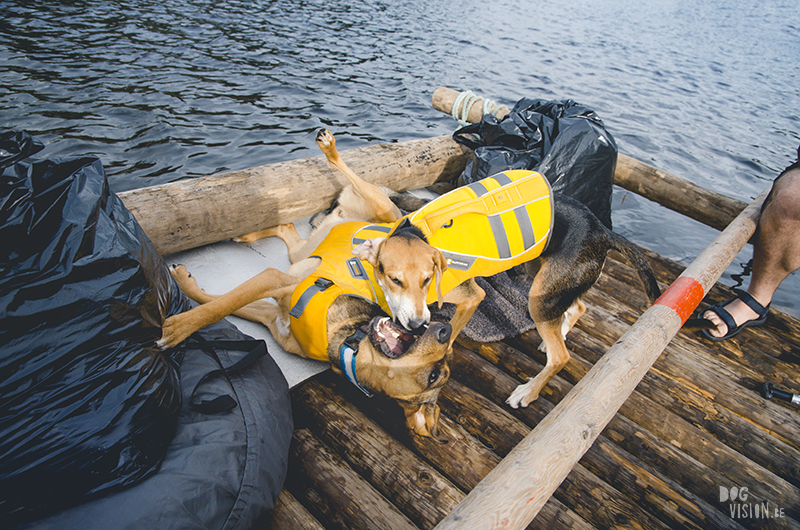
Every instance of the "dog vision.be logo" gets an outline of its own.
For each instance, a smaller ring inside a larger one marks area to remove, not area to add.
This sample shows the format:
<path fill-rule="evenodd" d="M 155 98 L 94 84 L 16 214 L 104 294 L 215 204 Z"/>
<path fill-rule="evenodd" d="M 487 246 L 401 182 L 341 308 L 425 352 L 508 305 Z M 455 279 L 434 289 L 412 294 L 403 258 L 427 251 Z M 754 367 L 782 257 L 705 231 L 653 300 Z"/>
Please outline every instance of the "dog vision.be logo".
<path fill-rule="evenodd" d="M 719 502 L 728 504 L 729 514 L 732 519 L 776 519 L 784 517 L 784 509 L 776 506 L 767 501 L 756 501 L 750 497 L 750 493 L 748 487 L 741 487 L 733 486 L 729 488 L 724 486 L 720 486 L 719 491 Z"/>

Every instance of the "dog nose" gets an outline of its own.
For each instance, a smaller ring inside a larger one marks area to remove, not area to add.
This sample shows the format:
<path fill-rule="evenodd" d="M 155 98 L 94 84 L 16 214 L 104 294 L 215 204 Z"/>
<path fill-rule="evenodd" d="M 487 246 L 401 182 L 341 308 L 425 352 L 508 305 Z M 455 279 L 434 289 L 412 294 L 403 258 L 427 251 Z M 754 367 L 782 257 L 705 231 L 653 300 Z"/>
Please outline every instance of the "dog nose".
<path fill-rule="evenodd" d="M 413 332 L 411 333 L 417 334 L 421 334 L 421 332 L 424 332 L 425 327 L 428 322 L 422 318 L 418 320 L 409 320 L 407 328 Z"/>
<path fill-rule="evenodd" d="M 435 331 L 437 341 L 441 344 L 445 343 L 450 339 L 452 331 L 452 326 L 448 323 L 436 323 L 437 329 L 433 330 Z"/>

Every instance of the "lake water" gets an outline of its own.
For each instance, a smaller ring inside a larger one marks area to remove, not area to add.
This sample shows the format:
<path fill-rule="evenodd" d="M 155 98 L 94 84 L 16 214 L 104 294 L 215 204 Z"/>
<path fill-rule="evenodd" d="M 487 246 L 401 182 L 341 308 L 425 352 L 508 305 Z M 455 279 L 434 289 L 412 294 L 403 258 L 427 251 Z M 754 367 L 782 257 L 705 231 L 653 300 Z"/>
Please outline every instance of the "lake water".
<path fill-rule="evenodd" d="M 472 90 L 511 106 L 522 97 L 576 100 L 595 109 L 617 141 L 620 151 L 713 190 L 750 202 L 793 160 L 800 141 L 800 11 L 794 1 L 674 0 L 536 2 L 516 0 L 447 2 L 350 0 L 80 1 L 0 0 L 0 127 L 26 130 L 47 144 L 42 156 L 95 154 L 101 157 L 115 191 L 318 154 L 313 134 L 321 126 L 331 128 L 341 149 L 449 134 L 457 127 L 453 119 L 430 108 L 431 93 L 438 86 Z M 614 195 L 614 227 L 620 234 L 688 265 L 718 233 L 618 188 Z M 773 304 L 798 316 L 800 283 L 796 273 L 783 284 Z M 746 248 L 722 279 L 731 286 L 752 253 Z"/>

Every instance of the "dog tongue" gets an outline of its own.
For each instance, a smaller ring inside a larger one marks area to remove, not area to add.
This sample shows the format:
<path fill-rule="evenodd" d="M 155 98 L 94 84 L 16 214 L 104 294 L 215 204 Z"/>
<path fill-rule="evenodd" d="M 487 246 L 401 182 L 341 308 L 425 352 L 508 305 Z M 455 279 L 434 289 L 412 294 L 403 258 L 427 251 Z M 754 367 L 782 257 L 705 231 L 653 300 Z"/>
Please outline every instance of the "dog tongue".
<path fill-rule="evenodd" d="M 401 328 L 395 325 L 388 318 L 380 324 L 380 335 L 388 349 L 393 355 L 398 356 L 405 352 L 405 344 L 414 340 L 413 336 L 407 333 Z"/>

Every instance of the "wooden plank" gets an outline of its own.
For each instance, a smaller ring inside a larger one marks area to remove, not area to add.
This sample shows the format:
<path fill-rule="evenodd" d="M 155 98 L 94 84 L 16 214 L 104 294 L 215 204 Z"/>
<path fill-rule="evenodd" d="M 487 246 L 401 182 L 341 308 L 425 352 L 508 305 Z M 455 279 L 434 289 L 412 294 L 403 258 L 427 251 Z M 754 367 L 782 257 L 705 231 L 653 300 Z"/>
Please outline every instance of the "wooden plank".
<path fill-rule="evenodd" d="M 370 528 L 386 530 L 417 530 L 417 527 L 394 506 L 370 486 L 337 455 L 305 429 L 297 429 L 294 433 L 291 449 L 293 468 L 288 469 L 287 486 L 290 492 L 308 508 L 328 528 L 347 530 L 357 528 Z"/>
<path fill-rule="evenodd" d="M 419 527 L 425 529 L 432 528 L 464 498 L 465 494 L 440 474 L 370 420 L 351 403 L 328 387 L 324 386 L 317 380 L 311 380 L 292 391 L 294 414 L 303 418 L 296 422 L 306 425 L 325 443 L 345 459 L 350 466 L 396 506 Z"/>
<path fill-rule="evenodd" d="M 325 530 L 323 526 L 285 489 L 280 493 L 273 509 L 265 519 L 264 521 L 259 521 L 252 530 L 295 530 L 299 529 L 308 530 Z"/>
<path fill-rule="evenodd" d="M 324 157 L 320 156 L 228 172 L 123 192 L 119 196 L 162 255 L 216 242 L 257 230 L 299 220 L 328 208 L 347 181 L 328 165 Z M 447 135 L 435 138 L 377 145 L 342 151 L 342 157 L 354 171 L 368 181 L 398 191 L 424 187 L 441 180 L 448 180 L 458 176 L 466 164 L 468 150 L 455 142 Z"/>

